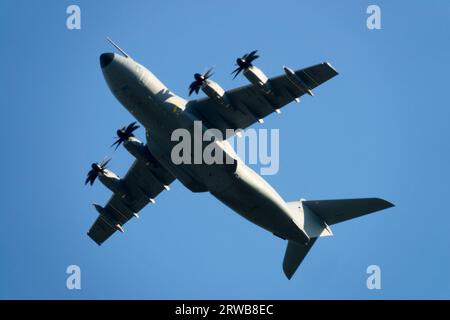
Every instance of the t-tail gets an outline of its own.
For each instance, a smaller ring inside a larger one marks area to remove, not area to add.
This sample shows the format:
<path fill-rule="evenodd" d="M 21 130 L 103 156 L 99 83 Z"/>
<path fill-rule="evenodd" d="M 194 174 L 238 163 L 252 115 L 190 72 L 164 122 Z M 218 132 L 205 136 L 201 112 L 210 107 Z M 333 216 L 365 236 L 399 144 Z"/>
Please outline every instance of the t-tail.
<path fill-rule="evenodd" d="M 283 263 L 283 270 L 288 279 L 290 280 L 311 248 L 314 244 L 318 237 L 331 236 L 332 232 L 329 226 L 367 214 L 389 208 L 395 205 L 385 200 L 377 198 L 362 198 L 360 199 L 322 200 L 317 200 L 307 201 L 303 200 L 291 202 L 287 204 L 294 213 L 295 219 L 295 223 L 309 236 L 310 240 L 307 244 L 300 244 L 292 241 L 288 241 Z"/>

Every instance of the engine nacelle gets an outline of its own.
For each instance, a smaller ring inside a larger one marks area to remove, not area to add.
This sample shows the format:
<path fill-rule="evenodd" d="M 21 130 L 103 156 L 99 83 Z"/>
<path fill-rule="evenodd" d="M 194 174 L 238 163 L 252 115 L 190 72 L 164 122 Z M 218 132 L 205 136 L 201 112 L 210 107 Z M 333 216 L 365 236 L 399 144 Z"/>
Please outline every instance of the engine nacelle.
<path fill-rule="evenodd" d="M 264 93 L 269 94 L 271 92 L 271 88 L 268 77 L 258 68 L 257 67 L 253 65 L 243 70 L 243 73 L 246 78 L 253 84 L 257 86 L 262 89 Z"/>
<path fill-rule="evenodd" d="M 102 184 L 104 185 L 110 190 L 114 193 L 120 195 L 124 198 L 126 194 L 120 179 L 115 173 L 109 170 L 106 169 L 102 171 L 104 172 L 99 173 L 99 177 L 98 177 Z"/>
<path fill-rule="evenodd" d="M 124 142 L 124 146 L 130 154 L 134 156 L 135 158 L 144 162 L 148 162 L 148 153 L 149 153 L 147 148 L 141 141 L 134 137 L 130 137 L 129 139 Z"/>
<path fill-rule="evenodd" d="M 158 166 L 154 158 L 148 149 L 146 145 L 141 142 L 141 141 L 134 137 L 130 137 L 129 139 L 124 142 L 124 146 L 131 155 L 137 159 L 141 161 L 152 168 L 156 169 Z"/>
<path fill-rule="evenodd" d="M 225 90 L 215 82 L 209 79 L 204 81 L 201 87 L 202 91 L 210 98 L 223 106 L 227 108 L 230 108 L 231 106 L 225 93 Z"/>

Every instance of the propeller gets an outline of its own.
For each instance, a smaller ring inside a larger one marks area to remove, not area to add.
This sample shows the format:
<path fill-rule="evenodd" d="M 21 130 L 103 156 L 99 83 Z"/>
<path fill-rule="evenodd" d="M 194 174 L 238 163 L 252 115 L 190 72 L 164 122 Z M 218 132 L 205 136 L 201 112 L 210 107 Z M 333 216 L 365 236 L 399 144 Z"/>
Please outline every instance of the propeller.
<path fill-rule="evenodd" d="M 256 54 L 258 50 L 255 50 L 251 52 L 243 55 L 241 58 L 237 58 L 236 61 L 236 66 L 239 66 L 230 74 L 235 74 L 233 78 L 233 79 L 242 71 L 252 66 L 252 62 L 260 56 Z"/>
<path fill-rule="evenodd" d="M 92 163 L 91 168 L 92 169 L 88 172 L 87 177 L 85 183 L 86 186 L 89 182 L 90 183 L 91 187 L 100 173 L 104 173 L 106 168 L 107 168 L 107 165 L 111 159 L 110 157 L 109 159 L 105 159 L 99 163 Z"/>
<path fill-rule="evenodd" d="M 117 135 L 117 139 L 111 146 L 111 147 L 116 146 L 115 151 L 119 147 L 121 143 L 128 140 L 130 137 L 134 137 L 134 136 L 133 132 L 140 127 L 140 126 L 135 123 L 137 122 L 133 122 L 126 127 L 124 126 L 123 128 L 119 129 L 116 131 Z"/>
<path fill-rule="evenodd" d="M 189 97 L 194 91 L 197 95 L 199 91 L 204 82 L 213 75 L 213 68 L 211 68 L 202 74 L 196 73 L 194 75 L 195 81 L 190 84 L 189 89 Z"/>

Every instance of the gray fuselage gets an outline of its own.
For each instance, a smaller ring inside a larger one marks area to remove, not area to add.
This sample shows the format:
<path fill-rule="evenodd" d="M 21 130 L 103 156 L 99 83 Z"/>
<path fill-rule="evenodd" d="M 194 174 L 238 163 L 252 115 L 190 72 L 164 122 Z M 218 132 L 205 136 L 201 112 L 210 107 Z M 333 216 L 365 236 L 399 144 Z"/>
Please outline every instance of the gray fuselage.
<path fill-rule="evenodd" d="M 194 121 L 201 121 L 186 110 L 187 101 L 171 92 L 166 86 L 147 69 L 130 58 L 110 53 L 104 53 L 100 58 L 103 75 L 110 89 L 123 106 L 145 127 L 148 148 L 161 165 L 193 192 L 209 192 L 226 205 L 247 219 L 265 229 L 283 238 L 300 243 L 306 243 L 309 239 L 305 232 L 293 221 L 295 212 L 290 209 L 280 195 L 259 175 L 241 161 L 226 140 L 215 142 L 227 157 L 235 160 L 228 164 L 208 164 L 204 163 L 196 164 L 190 163 L 175 164 L 172 160 L 172 149 L 179 141 L 172 141 L 172 134 L 174 130 L 182 128 L 188 130 L 194 137 Z M 209 129 L 203 125 L 202 132 Z"/>

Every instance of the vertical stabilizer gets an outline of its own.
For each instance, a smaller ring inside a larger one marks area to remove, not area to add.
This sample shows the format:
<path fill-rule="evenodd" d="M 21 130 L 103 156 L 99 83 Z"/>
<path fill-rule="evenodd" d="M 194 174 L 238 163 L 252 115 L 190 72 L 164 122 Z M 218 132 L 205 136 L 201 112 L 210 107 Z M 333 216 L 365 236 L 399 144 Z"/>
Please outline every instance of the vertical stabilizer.
<path fill-rule="evenodd" d="M 301 263 L 311 248 L 314 244 L 317 238 L 312 238 L 307 245 L 298 244 L 292 241 L 288 241 L 287 247 L 284 258 L 283 263 L 283 270 L 288 279 L 291 279 L 294 274 Z"/>
<path fill-rule="evenodd" d="M 310 237 L 310 241 L 306 245 L 297 243 L 292 241 L 288 241 L 283 263 L 283 270 L 288 279 L 291 279 L 294 274 L 317 239 L 318 237 L 329 236 L 333 235 L 328 225 L 331 225 L 394 206 L 393 204 L 385 200 L 377 198 L 364 198 L 360 199 L 322 200 L 306 201 L 302 200 L 287 203 L 292 213 L 294 223 Z"/>

